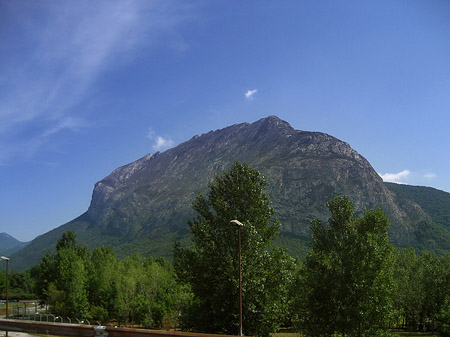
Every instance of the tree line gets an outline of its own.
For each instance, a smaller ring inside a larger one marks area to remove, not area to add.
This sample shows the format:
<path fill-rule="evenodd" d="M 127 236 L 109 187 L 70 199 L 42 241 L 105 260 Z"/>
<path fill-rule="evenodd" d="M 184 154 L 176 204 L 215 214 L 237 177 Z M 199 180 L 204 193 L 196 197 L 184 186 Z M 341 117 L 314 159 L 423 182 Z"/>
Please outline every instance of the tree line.
<path fill-rule="evenodd" d="M 161 258 L 145 258 L 140 255 L 135 255 L 119 261 L 111 247 L 104 247 L 96 248 L 91 252 L 86 248 L 77 244 L 75 234 L 69 230 L 63 234 L 57 244 L 55 254 L 47 253 L 39 265 L 32 269 L 32 274 L 36 281 L 35 288 L 37 294 L 42 301 L 50 305 L 54 313 L 66 317 L 88 318 L 105 322 L 114 320 L 120 325 L 138 324 L 145 327 L 160 328 L 165 324 L 169 324 L 171 319 L 176 319 L 179 311 L 191 296 L 187 288 L 176 282 L 176 277 L 172 264 Z"/>
<path fill-rule="evenodd" d="M 192 206 L 197 215 L 189 221 L 192 236 L 192 245 L 185 247 L 175 244 L 173 264 L 161 258 L 146 258 L 139 255 L 118 259 L 111 247 L 100 247 L 91 251 L 79 245 L 73 232 L 65 232 L 59 240 L 54 253 L 48 252 L 37 266 L 26 272 L 11 274 L 18 283 L 11 282 L 11 288 L 34 293 L 58 315 L 115 322 L 120 325 L 132 324 L 152 328 L 180 327 L 185 330 L 215 333 L 239 334 L 239 253 L 242 265 L 243 328 L 245 335 L 266 336 L 282 327 L 292 327 L 309 336 L 385 336 L 394 327 L 415 331 L 433 331 L 445 336 L 450 335 L 450 254 L 439 257 L 433 252 L 416 253 L 413 249 L 396 249 L 390 244 L 388 236 L 389 218 L 379 209 L 366 211 L 361 215 L 356 215 L 351 201 L 346 196 L 338 196 L 327 203 L 331 216 L 326 224 L 316 219 L 311 221 L 312 239 L 309 252 L 305 261 L 296 260 L 272 244 L 281 223 L 273 221 L 274 211 L 266 191 L 267 183 L 262 174 L 247 165 L 236 162 L 231 168 L 211 182 L 207 193 L 198 195 Z M 229 222 L 234 219 L 245 225 L 239 229 Z M 0 289 L 4 290 L 5 276 L 3 272 L 0 276 Z M 238 248 L 238 234 L 241 230 L 241 252 Z"/>

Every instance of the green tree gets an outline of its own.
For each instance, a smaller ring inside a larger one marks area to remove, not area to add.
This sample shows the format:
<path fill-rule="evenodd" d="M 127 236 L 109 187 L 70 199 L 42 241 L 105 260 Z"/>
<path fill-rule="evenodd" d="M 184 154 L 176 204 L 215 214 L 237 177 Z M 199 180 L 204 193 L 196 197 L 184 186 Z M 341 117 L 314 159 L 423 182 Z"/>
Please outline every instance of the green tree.
<path fill-rule="evenodd" d="M 426 251 L 421 254 L 419 261 L 420 265 L 416 271 L 416 277 L 420 277 L 422 288 L 418 296 L 422 295 L 421 300 L 419 323 L 419 331 L 434 331 L 434 323 L 436 316 L 440 311 L 445 299 L 445 291 L 447 287 L 445 282 L 445 272 L 442 268 L 441 260 L 439 258 L 435 253 Z"/>
<path fill-rule="evenodd" d="M 57 289 L 63 291 L 65 295 L 64 309 L 62 314 L 74 317 L 89 317 L 88 286 L 88 267 L 90 260 L 90 254 L 87 247 L 82 247 L 77 244 L 75 233 L 70 231 L 64 233 L 58 242 L 55 257 L 55 268 L 56 272 L 55 285 Z"/>
<path fill-rule="evenodd" d="M 156 260 L 152 258 L 144 258 L 139 255 L 134 255 L 118 262 L 118 268 L 117 278 L 118 288 L 118 316 L 121 322 L 127 323 L 129 322 L 141 324 L 147 327 L 158 328 L 162 327 L 164 319 L 170 317 L 177 318 L 179 301 L 184 295 L 181 285 L 176 284 L 175 274 L 171 265 L 161 260 Z"/>
<path fill-rule="evenodd" d="M 415 329 L 417 328 L 420 320 L 421 312 L 421 307 L 423 300 L 423 293 L 422 280 L 420 276 L 421 272 L 419 269 L 420 265 L 419 258 L 414 250 L 410 248 L 397 251 L 395 260 L 394 269 L 395 293 L 394 291 L 394 307 L 397 313 L 401 318 L 401 324 L 404 328 Z"/>
<path fill-rule="evenodd" d="M 331 213 L 328 226 L 317 220 L 313 220 L 311 226 L 313 234 L 310 252 L 307 257 L 305 268 L 304 288 L 306 292 L 304 305 L 301 309 L 302 327 L 309 335 L 318 336 L 330 336 L 336 333 L 353 336 L 374 335 L 385 330 L 393 312 L 392 305 L 393 275 L 393 248 L 388 239 L 389 220 L 381 210 L 367 210 L 362 218 L 356 217 L 354 213 L 353 205 L 347 197 L 334 197 L 327 205 Z"/>
<path fill-rule="evenodd" d="M 31 276 L 30 271 L 19 272 L 14 270 L 9 270 L 8 279 L 8 290 L 10 299 L 26 299 L 37 298 L 34 292 L 34 280 Z M 0 298 L 4 298 L 6 290 L 6 270 L 2 270 L 0 273 Z"/>
<path fill-rule="evenodd" d="M 41 260 L 40 264 L 35 266 L 31 270 L 31 274 L 35 282 L 35 289 L 34 291 L 38 296 L 44 303 L 48 303 L 48 291 L 50 283 L 54 282 L 56 277 L 55 262 L 55 255 L 47 251 Z"/>
<path fill-rule="evenodd" d="M 31 271 L 36 279 L 36 291 L 45 302 L 55 304 L 53 308 L 56 314 L 75 317 L 89 317 L 88 286 L 88 276 L 87 272 L 90 259 L 90 254 L 87 248 L 79 246 L 76 241 L 75 233 L 69 231 L 64 233 L 58 241 L 55 254 L 47 253 L 43 258 L 39 266 Z"/>
<path fill-rule="evenodd" d="M 119 261 L 117 268 L 118 281 L 118 314 L 119 322 L 130 323 L 143 323 L 147 326 L 151 325 L 150 308 L 148 298 L 146 295 L 146 289 L 144 286 L 146 277 L 144 270 L 144 258 L 138 254 Z"/>
<path fill-rule="evenodd" d="M 215 179 L 209 186 L 207 196 L 200 194 L 193 203 L 193 208 L 198 215 L 188 223 L 192 233 L 193 246 L 186 248 L 175 246 L 174 254 L 175 266 L 179 279 L 185 281 L 191 286 L 194 296 L 193 302 L 185 317 L 185 321 L 189 327 L 199 331 L 219 333 L 237 334 L 239 330 L 238 238 L 238 230 L 229 220 L 236 219 L 244 224 L 241 230 L 242 236 L 243 329 L 246 335 L 267 335 L 271 332 L 275 331 L 288 314 L 288 288 L 292 278 L 293 260 L 283 250 L 271 248 L 272 240 L 278 235 L 279 222 L 270 223 L 274 212 L 268 196 L 264 191 L 267 182 L 260 173 L 247 165 L 235 162 L 231 169 Z"/>
<path fill-rule="evenodd" d="M 117 281 L 118 277 L 117 272 L 117 266 L 118 262 L 115 253 L 109 245 L 108 247 L 99 247 L 94 249 L 91 255 L 91 260 L 89 274 L 89 302 L 91 306 L 91 314 L 92 318 L 102 321 L 106 321 L 113 317 L 116 317 L 118 312 L 118 285 Z"/>
<path fill-rule="evenodd" d="M 66 298 L 65 294 L 62 290 L 58 290 L 54 284 L 50 283 L 48 286 L 47 293 L 47 302 L 51 307 L 53 312 L 61 314 L 65 312 L 65 302 Z"/>
<path fill-rule="evenodd" d="M 450 292 L 450 275 L 449 271 L 450 263 L 450 255 L 446 255 L 440 258 L 433 252 L 425 251 L 418 255 L 411 249 L 404 249 L 397 253 L 394 271 L 394 277 L 396 288 L 394 299 L 396 311 L 402 315 L 405 327 L 412 330 L 425 331 L 433 331 L 437 328 L 435 322 L 438 317 L 438 325 L 442 326 L 442 320 L 447 317 L 448 310 L 447 309 Z"/>
<path fill-rule="evenodd" d="M 76 239 L 76 234 L 72 231 L 67 231 L 63 233 L 61 237 L 58 241 L 56 247 L 56 252 L 60 251 L 64 249 L 71 249 L 75 250 L 78 249 L 78 245 Z"/>
<path fill-rule="evenodd" d="M 118 319 L 119 323 L 137 323 L 146 327 L 161 328 L 166 320 L 165 326 L 170 328 L 175 324 L 184 301 L 189 300 L 189 289 L 184 285 L 177 284 L 173 265 L 161 258 L 147 258 L 137 255 L 118 261 L 114 252 L 111 247 L 103 247 L 95 248 L 91 254 L 86 247 L 82 247 L 77 244 L 75 233 L 66 231 L 58 241 L 56 253 L 47 253 L 42 259 L 41 263 L 30 272 L 37 281 L 36 287 L 43 301 L 51 305 L 53 313 L 74 318 L 91 318 L 105 322 L 112 319 Z"/>

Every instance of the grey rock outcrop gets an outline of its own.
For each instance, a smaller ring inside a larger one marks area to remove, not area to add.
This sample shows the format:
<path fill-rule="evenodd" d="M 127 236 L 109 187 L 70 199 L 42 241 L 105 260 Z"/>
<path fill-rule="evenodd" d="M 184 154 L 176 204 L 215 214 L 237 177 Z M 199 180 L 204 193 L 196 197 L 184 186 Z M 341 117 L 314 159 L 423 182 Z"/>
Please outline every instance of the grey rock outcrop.
<path fill-rule="evenodd" d="M 336 195 L 348 195 L 360 212 L 367 208 L 381 207 L 390 217 L 392 222 L 391 239 L 398 244 L 405 245 L 414 242 L 414 232 L 419 222 L 428 217 L 414 202 L 398 203 L 395 196 L 386 186 L 367 160 L 350 147 L 350 145 L 324 133 L 300 131 L 294 129 L 286 122 L 272 115 L 251 124 L 243 123 L 198 136 L 163 153 L 150 154 L 130 164 L 114 170 L 109 176 L 96 184 L 88 214 L 92 222 L 101 227 L 105 234 L 124 236 L 133 239 L 142 235 L 159 235 L 177 230 L 187 231 L 187 219 L 191 216 L 190 205 L 197 193 L 206 190 L 207 184 L 214 176 L 230 166 L 234 160 L 246 162 L 262 172 L 269 181 L 269 193 L 282 225 L 281 230 L 299 236 L 309 237 L 309 221 L 313 218 L 327 219 L 326 202 Z"/>
<path fill-rule="evenodd" d="M 109 244 L 122 256 L 136 252 L 146 255 L 170 255 L 174 240 L 185 237 L 189 231 L 187 221 L 194 215 L 190 205 L 199 192 L 206 192 L 208 183 L 235 161 L 248 163 L 265 175 L 269 184 L 268 189 L 277 217 L 282 223 L 281 232 L 307 242 L 310 238 L 310 219 L 317 218 L 327 221 L 328 215 L 326 202 L 336 195 L 348 195 L 358 212 L 381 206 L 391 219 L 390 237 L 394 244 L 401 246 L 415 245 L 417 239 L 416 234 L 422 225 L 430 220 L 428 216 L 417 204 L 390 191 L 366 159 L 344 142 L 324 133 L 295 130 L 286 122 L 273 115 L 255 122 L 238 124 L 198 136 L 162 153 L 149 154 L 134 162 L 117 169 L 95 185 L 90 206 L 85 214 L 35 239 L 27 248 L 16 254 L 15 261 L 17 268 L 23 269 L 37 263 L 45 251 L 54 247 L 62 232 L 69 230 L 75 231 L 79 242 L 92 247 Z"/>

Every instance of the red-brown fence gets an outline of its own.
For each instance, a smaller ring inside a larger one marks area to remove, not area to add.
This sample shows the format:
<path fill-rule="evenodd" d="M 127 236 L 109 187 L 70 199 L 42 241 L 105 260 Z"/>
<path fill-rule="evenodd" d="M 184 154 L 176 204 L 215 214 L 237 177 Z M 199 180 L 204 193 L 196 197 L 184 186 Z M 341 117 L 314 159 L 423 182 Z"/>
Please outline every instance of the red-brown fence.
<path fill-rule="evenodd" d="M 121 328 L 105 326 L 83 325 L 77 324 L 57 323 L 41 322 L 6 319 L 0 319 L 0 330 L 19 332 L 44 334 L 61 336 L 102 337 L 197 337 L 225 337 L 228 335 L 220 335 L 197 333 L 192 333 L 173 331 L 147 330 L 143 329 Z"/>

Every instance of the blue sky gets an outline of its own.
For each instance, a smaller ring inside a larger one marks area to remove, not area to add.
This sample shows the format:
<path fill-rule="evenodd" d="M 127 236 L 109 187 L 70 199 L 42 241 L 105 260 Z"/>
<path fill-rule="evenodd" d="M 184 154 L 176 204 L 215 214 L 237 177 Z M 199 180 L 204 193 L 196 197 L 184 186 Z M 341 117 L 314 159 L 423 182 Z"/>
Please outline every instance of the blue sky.
<path fill-rule="evenodd" d="M 236 123 L 251 122 L 273 114 L 289 122 L 295 129 L 325 132 L 347 142 L 370 162 L 376 171 L 387 179 L 414 185 L 424 185 L 450 191 L 450 116 L 450 2 L 434 0 L 320 1 L 169 1 L 106 1 L 0 0 L 0 232 L 6 232 L 22 241 L 27 241 L 71 220 L 88 209 L 94 184 L 116 168 L 150 153 L 167 149 L 200 134 Z"/>

